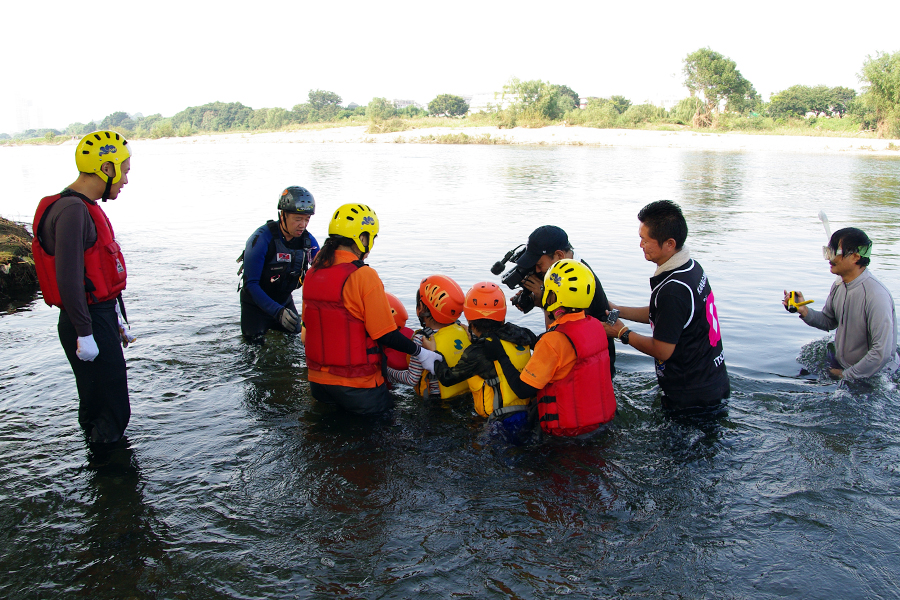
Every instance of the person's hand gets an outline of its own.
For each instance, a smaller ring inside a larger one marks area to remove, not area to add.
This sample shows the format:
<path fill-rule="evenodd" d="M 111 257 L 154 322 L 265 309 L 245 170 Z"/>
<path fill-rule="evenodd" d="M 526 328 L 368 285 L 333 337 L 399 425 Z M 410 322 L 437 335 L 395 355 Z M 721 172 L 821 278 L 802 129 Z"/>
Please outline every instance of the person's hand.
<path fill-rule="evenodd" d="M 437 350 L 436 349 L 436 341 L 434 336 L 429 337 L 424 337 L 421 346 L 426 349 L 433 351 Z"/>
<path fill-rule="evenodd" d="M 423 347 L 421 347 L 419 352 L 416 356 L 416 358 L 422 365 L 425 370 L 434 375 L 434 364 L 438 361 L 443 361 L 443 356 L 439 353 L 433 351 Z"/>
<path fill-rule="evenodd" d="M 833 368 L 829 369 L 829 375 L 834 379 L 842 379 L 843 377 L 843 370 L 838 368 Z"/>
<path fill-rule="evenodd" d="M 92 334 L 87 336 L 78 337 L 76 341 L 76 354 L 78 358 L 84 361 L 93 361 L 99 354 L 99 350 Z"/>
<path fill-rule="evenodd" d="M 293 333 L 297 331 L 297 326 L 299 321 L 299 317 L 296 312 L 286 307 L 284 307 L 277 312 L 276 318 L 285 329 L 290 332 Z"/>
<path fill-rule="evenodd" d="M 611 325 L 605 321 L 601 322 L 608 337 L 618 337 L 619 333 L 625 325 L 619 318 L 615 323 Z"/>
<path fill-rule="evenodd" d="M 543 280 L 536 274 L 530 274 L 522 280 L 521 285 L 524 289 L 532 293 L 533 297 L 535 298 L 536 304 L 539 304 L 543 294 Z"/>
<path fill-rule="evenodd" d="M 127 348 L 130 343 L 133 343 L 137 338 L 131 334 L 129 329 L 122 323 L 120 321 L 119 328 L 119 334 L 122 342 L 123 348 Z"/>
<path fill-rule="evenodd" d="M 789 306 L 790 292 L 784 290 L 783 306 L 790 312 L 795 312 L 802 317 L 806 317 L 809 310 L 806 305 L 796 307 L 795 311 L 791 311 L 791 307 Z M 794 291 L 795 297 L 794 299 L 796 304 L 800 304 L 805 301 L 805 299 L 801 291 Z"/>

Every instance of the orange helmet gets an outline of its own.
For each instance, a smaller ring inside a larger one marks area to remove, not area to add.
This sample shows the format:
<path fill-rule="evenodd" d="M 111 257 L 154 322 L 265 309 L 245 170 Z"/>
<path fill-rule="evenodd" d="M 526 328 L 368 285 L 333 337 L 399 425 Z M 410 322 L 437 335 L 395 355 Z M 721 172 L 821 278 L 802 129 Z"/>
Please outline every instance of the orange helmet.
<path fill-rule="evenodd" d="M 429 310 L 432 317 L 437 322 L 445 325 L 453 323 L 462 315 L 465 298 L 461 288 L 452 278 L 442 275 L 434 275 L 426 277 L 420 284 L 417 295 Z"/>
<path fill-rule="evenodd" d="M 473 285 L 465 296 L 464 313 L 469 322 L 480 319 L 488 319 L 504 323 L 507 311 L 506 300 L 503 291 L 493 282 L 480 282 Z"/>
<path fill-rule="evenodd" d="M 400 300 L 393 294 L 386 292 L 387 299 L 395 322 L 399 329 L 405 327 L 408 319 L 408 313 Z"/>

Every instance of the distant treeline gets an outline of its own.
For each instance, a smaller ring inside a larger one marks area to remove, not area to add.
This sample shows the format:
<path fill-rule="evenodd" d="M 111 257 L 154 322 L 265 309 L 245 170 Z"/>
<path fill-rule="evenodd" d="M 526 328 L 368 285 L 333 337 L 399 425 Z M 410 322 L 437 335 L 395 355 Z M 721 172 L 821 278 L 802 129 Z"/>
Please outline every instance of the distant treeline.
<path fill-rule="evenodd" d="M 471 110 L 463 97 L 450 94 L 439 95 L 429 103 L 427 110 L 414 105 L 399 107 L 385 98 L 374 98 L 365 106 L 344 106 L 340 95 L 326 90 L 309 90 L 307 101 L 288 109 L 279 107 L 254 109 L 237 102 L 214 102 L 184 110 L 171 117 L 114 112 L 99 122 L 73 123 L 64 130 L 32 129 L 12 135 L 0 134 L 0 143 L 41 138 L 53 140 L 58 136 L 79 136 L 98 129 L 113 129 L 131 138 L 155 138 L 193 135 L 201 133 L 290 129 L 312 123 L 367 124 L 372 133 L 407 129 L 411 120 L 430 118 L 461 118 L 473 124 L 491 124 L 503 127 L 538 127 L 559 123 L 606 128 L 633 128 L 670 125 L 721 130 L 801 130 L 870 131 L 881 137 L 900 137 L 900 52 L 867 57 L 859 76 L 864 92 L 844 87 L 795 85 L 771 95 L 769 102 L 764 102 L 751 83 L 742 76 L 734 61 L 708 48 L 702 48 L 684 58 L 685 84 L 691 95 L 669 109 L 649 104 L 635 104 L 623 96 L 584 98 L 567 86 L 536 80 L 522 81 L 513 77 L 494 97 L 496 102 Z"/>

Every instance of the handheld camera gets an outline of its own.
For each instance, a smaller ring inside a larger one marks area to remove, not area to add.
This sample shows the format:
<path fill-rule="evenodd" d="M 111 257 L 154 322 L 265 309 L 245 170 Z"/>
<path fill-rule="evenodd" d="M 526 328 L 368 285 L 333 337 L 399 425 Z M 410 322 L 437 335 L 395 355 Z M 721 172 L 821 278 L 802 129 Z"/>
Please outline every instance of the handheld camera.
<path fill-rule="evenodd" d="M 798 313 L 797 308 L 814 302 L 814 300 L 806 300 L 802 302 L 797 302 L 797 291 L 792 291 L 788 293 L 788 302 L 785 308 L 788 312 L 793 313 Z"/>
<path fill-rule="evenodd" d="M 619 309 L 611 309 L 608 314 L 606 319 L 606 323 L 611 326 L 615 324 L 619 317 L 620 312 Z"/>
<path fill-rule="evenodd" d="M 501 276 L 501 282 L 511 289 L 521 287 L 521 282 L 528 276 L 535 273 L 535 268 L 525 269 L 516 265 Z M 526 248 L 524 243 L 507 252 L 502 260 L 498 261 L 492 266 L 491 271 L 494 275 L 498 275 L 502 272 L 505 265 L 511 261 L 514 263 L 522 256 Z M 533 309 L 535 305 L 534 300 L 530 292 L 522 288 L 521 291 L 510 298 L 510 303 L 526 313 Z"/>

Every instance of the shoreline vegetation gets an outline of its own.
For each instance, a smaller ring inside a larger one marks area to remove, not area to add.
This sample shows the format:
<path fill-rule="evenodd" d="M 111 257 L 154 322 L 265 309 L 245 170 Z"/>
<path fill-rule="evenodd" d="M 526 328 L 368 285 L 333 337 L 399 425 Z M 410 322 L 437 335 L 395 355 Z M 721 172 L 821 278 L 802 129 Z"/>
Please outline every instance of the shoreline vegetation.
<path fill-rule="evenodd" d="M 73 123 L 62 131 L 54 129 L 26 130 L 13 136 L 0 132 L 0 145 L 60 144 L 99 129 L 115 130 L 130 140 L 191 137 L 220 134 L 289 133 L 363 127 L 370 137 L 360 141 L 377 141 L 385 134 L 398 134 L 396 140 L 408 143 L 484 144 L 523 143 L 528 136 L 507 136 L 506 131 L 568 127 L 617 131 L 690 133 L 697 135 L 740 133 L 773 136 L 848 138 L 872 140 L 900 140 L 900 52 L 866 57 L 859 76 L 863 93 L 844 87 L 795 85 L 771 95 L 765 102 L 732 60 L 709 48 L 701 48 L 683 58 L 684 85 L 691 95 L 665 108 L 648 103 L 636 104 L 623 96 L 583 97 L 568 86 L 537 80 L 523 81 L 513 77 L 498 92 L 465 98 L 449 94 L 438 95 L 425 107 L 414 102 L 375 97 L 364 107 L 351 102 L 345 106 L 339 94 L 324 90 L 309 90 L 307 101 L 288 109 L 279 107 L 254 109 L 239 102 L 215 102 L 187 108 L 170 117 L 114 112 L 98 122 Z M 430 132 L 413 140 L 406 131 L 436 129 L 460 130 L 437 134 Z M 897 150 L 900 144 L 889 143 L 882 149 Z M 502 131 L 503 135 L 490 134 L 491 129 Z"/>

